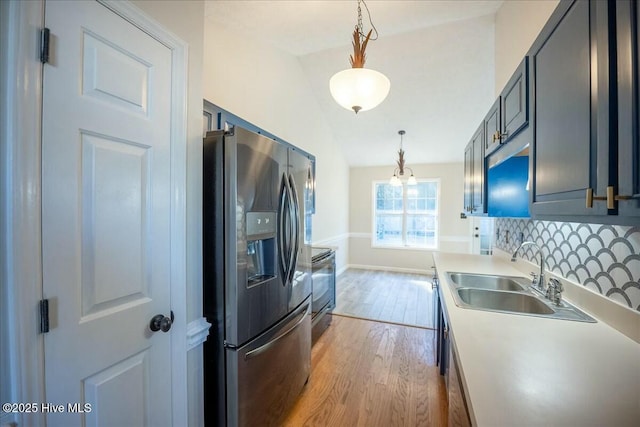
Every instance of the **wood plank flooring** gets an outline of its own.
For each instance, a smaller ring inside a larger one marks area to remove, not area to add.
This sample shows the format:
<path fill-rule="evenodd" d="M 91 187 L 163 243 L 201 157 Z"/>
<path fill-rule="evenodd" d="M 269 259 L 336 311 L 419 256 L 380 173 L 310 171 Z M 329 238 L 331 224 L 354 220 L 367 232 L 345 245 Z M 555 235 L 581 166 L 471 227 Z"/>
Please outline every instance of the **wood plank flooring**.
<path fill-rule="evenodd" d="M 350 269 L 338 276 L 336 286 L 336 307 L 333 313 L 353 317 L 427 328 L 435 328 L 434 311 L 434 297 L 431 285 L 431 276 L 405 273 Z"/>
<path fill-rule="evenodd" d="M 283 423 L 286 427 L 419 426 L 445 426 L 447 422 L 446 388 L 435 364 L 435 332 L 431 330 L 352 318 L 334 315 L 332 324 L 318 340 L 312 350 L 312 370 L 310 379 L 299 399 Z"/>

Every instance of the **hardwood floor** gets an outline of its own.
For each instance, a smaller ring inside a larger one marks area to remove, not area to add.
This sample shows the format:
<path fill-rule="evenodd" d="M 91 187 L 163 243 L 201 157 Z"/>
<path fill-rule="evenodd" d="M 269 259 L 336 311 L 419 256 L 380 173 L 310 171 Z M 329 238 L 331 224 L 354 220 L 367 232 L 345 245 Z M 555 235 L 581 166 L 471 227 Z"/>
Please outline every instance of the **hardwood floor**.
<path fill-rule="evenodd" d="M 312 370 L 310 379 L 297 403 L 288 415 L 283 425 L 289 427 L 297 427 L 408 426 L 443 426 L 447 424 L 446 388 L 435 364 L 435 332 L 431 330 L 352 318 L 334 315 L 332 324 L 318 340 L 312 350 Z"/>
<path fill-rule="evenodd" d="M 433 291 L 431 287 L 431 276 L 425 275 L 369 270 L 350 269 L 338 276 L 336 286 L 336 306 L 334 313 L 353 317 L 427 328 L 435 328 Z"/>

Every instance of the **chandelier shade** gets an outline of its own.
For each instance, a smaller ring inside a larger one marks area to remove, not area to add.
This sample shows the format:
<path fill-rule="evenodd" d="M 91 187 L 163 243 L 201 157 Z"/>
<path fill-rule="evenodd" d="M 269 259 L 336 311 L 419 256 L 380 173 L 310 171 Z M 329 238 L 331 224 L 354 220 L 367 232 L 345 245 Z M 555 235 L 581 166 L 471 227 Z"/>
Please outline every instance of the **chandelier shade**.
<path fill-rule="evenodd" d="M 350 68 L 336 73 L 330 80 L 330 91 L 335 101 L 341 106 L 348 110 L 352 110 L 356 112 L 369 110 L 380 104 L 388 95 L 390 88 L 390 81 L 386 76 L 379 72 L 371 69 L 359 68 Z"/>
<path fill-rule="evenodd" d="M 412 186 L 417 185 L 417 180 L 414 175 L 413 170 L 405 165 L 404 152 L 402 145 L 403 137 L 406 132 L 403 130 L 399 130 L 398 133 L 400 136 L 400 148 L 398 154 L 397 166 L 394 170 L 393 174 L 389 182 L 390 185 L 398 187 L 403 185 L 401 178 L 405 176 L 405 170 L 411 174 L 407 180 L 407 185 Z"/>

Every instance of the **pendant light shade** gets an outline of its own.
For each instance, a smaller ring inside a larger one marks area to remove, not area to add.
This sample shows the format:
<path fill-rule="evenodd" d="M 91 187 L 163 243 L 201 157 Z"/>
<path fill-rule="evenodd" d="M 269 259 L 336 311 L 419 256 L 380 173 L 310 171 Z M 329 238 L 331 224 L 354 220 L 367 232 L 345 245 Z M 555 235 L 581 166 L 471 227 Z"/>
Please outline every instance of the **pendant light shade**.
<path fill-rule="evenodd" d="M 388 95 L 390 88 L 390 81 L 386 76 L 377 71 L 364 68 L 366 57 L 366 49 L 369 42 L 377 39 L 378 35 L 369 14 L 369 18 L 372 28 L 366 35 L 363 31 L 361 4 L 363 4 L 369 13 L 367 5 L 363 0 L 358 0 L 358 20 L 352 35 L 353 54 L 349 57 L 352 68 L 337 72 L 330 80 L 329 84 L 331 93 L 335 101 L 344 108 L 356 112 L 369 110 L 380 104 Z M 371 38 L 373 30 L 375 30 L 375 37 Z"/>
<path fill-rule="evenodd" d="M 359 68 L 351 68 L 336 73 L 330 80 L 330 92 L 337 103 L 348 110 L 352 110 L 356 112 L 369 110 L 380 104 L 388 95 L 390 88 L 390 81 L 386 76 L 379 72 L 371 69 Z"/>

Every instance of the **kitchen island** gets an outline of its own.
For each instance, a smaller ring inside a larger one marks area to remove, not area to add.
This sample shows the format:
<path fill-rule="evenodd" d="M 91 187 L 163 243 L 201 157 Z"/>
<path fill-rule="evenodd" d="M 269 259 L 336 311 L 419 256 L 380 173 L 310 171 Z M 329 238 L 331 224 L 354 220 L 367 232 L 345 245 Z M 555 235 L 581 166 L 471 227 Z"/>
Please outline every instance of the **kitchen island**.
<path fill-rule="evenodd" d="M 478 426 L 636 426 L 640 425 L 640 344 L 610 326 L 592 313 L 598 323 L 589 323 L 460 308 L 454 302 L 451 283 L 446 272 L 458 272 L 523 276 L 510 262 L 498 257 L 460 254 L 436 253 L 434 259 L 438 274 L 442 303 L 447 315 L 459 366 L 459 371 L 471 422 Z"/>

